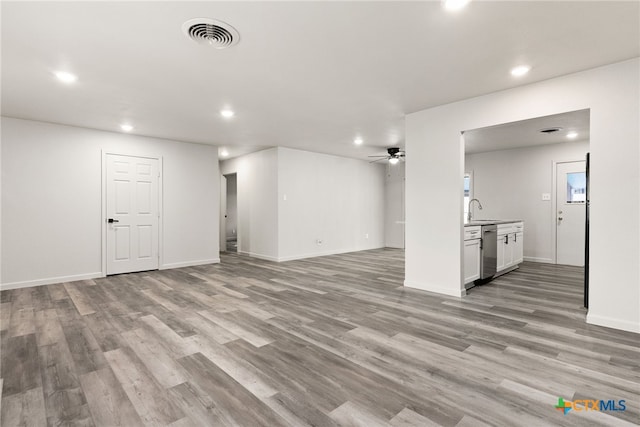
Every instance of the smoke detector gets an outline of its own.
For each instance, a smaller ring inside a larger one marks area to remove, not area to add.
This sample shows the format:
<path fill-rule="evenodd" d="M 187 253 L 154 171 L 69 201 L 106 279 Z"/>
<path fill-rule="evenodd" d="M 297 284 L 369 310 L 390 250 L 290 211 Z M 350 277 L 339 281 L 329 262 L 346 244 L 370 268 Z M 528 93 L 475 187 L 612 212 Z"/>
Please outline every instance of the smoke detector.
<path fill-rule="evenodd" d="M 232 46 L 238 43 L 240 39 L 238 31 L 230 25 L 222 21 L 206 18 L 196 18 L 187 21 L 182 25 L 182 29 L 186 36 L 200 44 L 205 44 L 217 49 L 224 49 Z"/>

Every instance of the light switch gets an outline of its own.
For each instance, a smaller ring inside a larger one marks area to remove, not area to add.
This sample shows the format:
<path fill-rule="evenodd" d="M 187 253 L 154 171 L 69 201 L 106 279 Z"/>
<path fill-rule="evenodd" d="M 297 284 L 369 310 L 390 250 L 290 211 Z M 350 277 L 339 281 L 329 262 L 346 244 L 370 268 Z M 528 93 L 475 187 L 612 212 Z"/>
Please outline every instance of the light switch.
<path fill-rule="evenodd" d="M 551 199 L 551 194 L 549 193 L 542 193 L 542 200 L 545 201 L 550 201 Z"/>

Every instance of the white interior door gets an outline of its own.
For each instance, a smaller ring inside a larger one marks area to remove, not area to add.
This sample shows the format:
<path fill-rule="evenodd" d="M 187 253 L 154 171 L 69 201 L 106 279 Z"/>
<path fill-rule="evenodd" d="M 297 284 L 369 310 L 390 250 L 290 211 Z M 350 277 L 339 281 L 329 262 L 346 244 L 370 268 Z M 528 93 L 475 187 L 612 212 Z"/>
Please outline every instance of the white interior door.
<path fill-rule="evenodd" d="M 220 175 L 220 229 L 219 233 L 220 246 L 219 251 L 227 251 L 226 234 L 226 228 L 227 206 L 227 179 L 224 175 Z"/>
<path fill-rule="evenodd" d="M 106 158 L 106 200 L 107 274 L 115 274 L 158 269 L 159 265 L 159 172 L 158 159 L 108 154 Z"/>
<path fill-rule="evenodd" d="M 556 263 L 565 265 L 584 266 L 586 197 L 586 176 L 585 161 L 575 161 L 577 162 L 557 163 L 556 171 Z"/>

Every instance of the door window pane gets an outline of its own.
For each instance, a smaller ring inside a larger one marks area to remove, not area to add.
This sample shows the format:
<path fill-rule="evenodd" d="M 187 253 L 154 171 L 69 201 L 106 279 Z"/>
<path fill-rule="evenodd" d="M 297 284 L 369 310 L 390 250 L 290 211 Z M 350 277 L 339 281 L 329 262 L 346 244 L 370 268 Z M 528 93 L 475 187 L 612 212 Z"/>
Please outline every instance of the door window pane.
<path fill-rule="evenodd" d="M 573 173 L 567 173 L 567 182 L 566 203 L 585 203 L 586 199 L 586 172 L 575 172 Z"/>

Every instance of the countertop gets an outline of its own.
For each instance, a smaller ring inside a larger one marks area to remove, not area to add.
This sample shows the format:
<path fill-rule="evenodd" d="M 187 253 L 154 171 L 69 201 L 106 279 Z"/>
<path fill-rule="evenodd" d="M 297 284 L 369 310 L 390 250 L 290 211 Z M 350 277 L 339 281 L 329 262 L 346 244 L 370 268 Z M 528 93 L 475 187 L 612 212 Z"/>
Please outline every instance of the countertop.
<path fill-rule="evenodd" d="M 503 224 L 519 222 L 524 222 L 521 220 L 516 219 L 514 220 L 486 220 L 482 219 L 484 220 L 473 220 L 470 222 L 464 224 L 465 227 L 469 226 L 473 226 L 492 225 Z"/>

